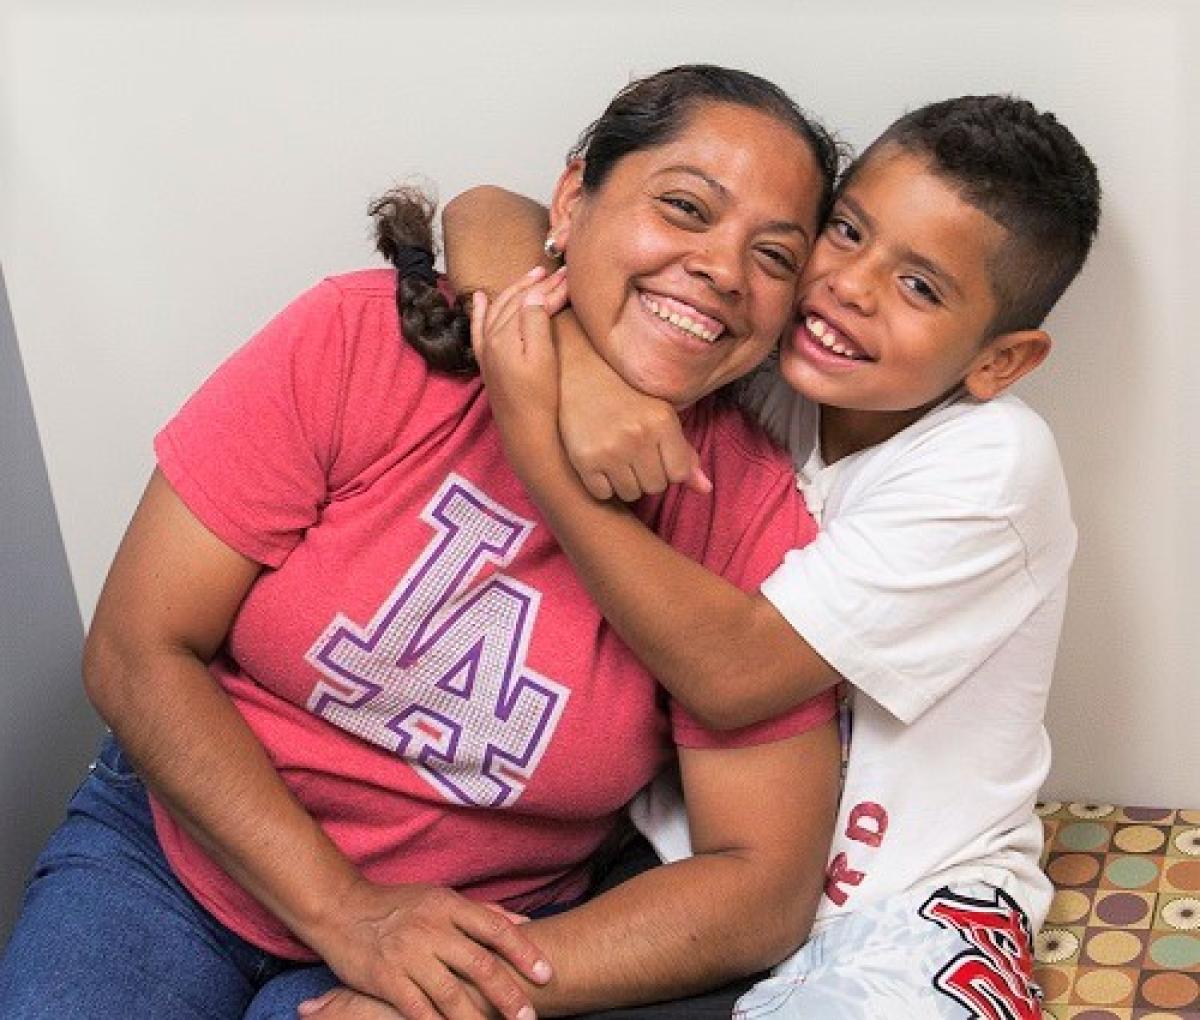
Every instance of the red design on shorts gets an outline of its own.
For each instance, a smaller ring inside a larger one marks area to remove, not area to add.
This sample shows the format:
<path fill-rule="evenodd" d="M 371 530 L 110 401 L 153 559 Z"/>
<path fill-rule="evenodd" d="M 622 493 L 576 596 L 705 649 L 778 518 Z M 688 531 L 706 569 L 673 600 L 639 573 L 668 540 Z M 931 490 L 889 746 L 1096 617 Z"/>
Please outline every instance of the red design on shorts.
<path fill-rule="evenodd" d="M 958 895 L 943 887 L 920 908 L 919 915 L 946 929 L 956 931 L 970 947 L 956 957 L 933 978 L 935 987 L 964 1006 L 973 1020 L 1041 1020 L 1040 994 L 1032 979 L 1031 937 L 1027 920 L 1021 910 L 1007 894 L 997 888 L 991 901 Z"/>

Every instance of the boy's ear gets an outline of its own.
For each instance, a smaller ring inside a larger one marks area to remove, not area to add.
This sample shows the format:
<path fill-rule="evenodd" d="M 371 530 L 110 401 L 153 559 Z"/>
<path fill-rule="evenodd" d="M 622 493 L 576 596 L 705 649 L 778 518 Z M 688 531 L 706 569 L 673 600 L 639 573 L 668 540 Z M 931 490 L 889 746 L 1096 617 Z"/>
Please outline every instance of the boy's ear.
<path fill-rule="evenodd" d="M 571 230 L 571 224 L 577 214 L 580 201 L 583 196 L 583 177 L 584 163 L 582 159 L 573 159 L 568 164 L 557 182 L 549 208 L 551 232 L 556 244 L 561 250 L 565 250 Z"/>
<path fill-rule="evenodd" d="M 1040 365 L 1050 353 L 1052 341 L 1048 333 L 1039 329 L 1029 329 L 1002 334 L 990 340 L 974 361 L 964 380 L 965 387 L 977 400 L 986 401 L 1000 395 L 1014 383 Z"/>

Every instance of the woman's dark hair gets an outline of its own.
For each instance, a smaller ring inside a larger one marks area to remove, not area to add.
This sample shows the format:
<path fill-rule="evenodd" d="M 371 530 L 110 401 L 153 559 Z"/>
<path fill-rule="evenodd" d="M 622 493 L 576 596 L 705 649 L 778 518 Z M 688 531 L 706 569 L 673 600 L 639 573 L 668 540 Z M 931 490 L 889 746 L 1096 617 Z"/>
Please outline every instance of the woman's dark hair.
<path fill-rule="evenodd" d="M 619 161 L 629 154 L 667 144 L 685 130 L 696 107 L 708 103 L 726 103 L 757 110 L 771 116 L 806 142 L 817 163 L 823 184 L 819 215 L 825 218 L 843 151 L 833 137 L 775 84 L 747 72 L 710 65 L 682 65 L 633 81 L 617 94 L 602 115 L 585 130 L 568 156 L 584 162 L 583 185 L 585 192 L 601 186 Z M 469 315 L 461 299 L 452 304 L 439 287 L 408 273 L 401 274 L 396 294 L 403 335 L 434 369 L 453 374 L 473 375 L 478 371 L 470 348 Z M 437 204 L 417 188 L 396 187 L 371 204 L 370 213 L 375 220 L 377 249 L 395 266 L 410 264 L 413 247 L 434 254 L 432 221 Z"/>
<path fill-rule="evenodd" d="M 436 283 L 431 283 L 425 273 L 404 272 L 414 249 L 428 254 L 428 268 L 432 269 L 435 252 L 433 221 L 437 206 L 435 201 L 416 186 L 401 186 L 393 189 L 371 203 L 369 213 L 376 222 L 376 249 L 397 268 L 396 302 L 403 336 L 422 356 L 431 368 L 450 374 L 472 376 L 478 373 L 470 342 L 470 320 L 464 296 L 451 302 Z"/>

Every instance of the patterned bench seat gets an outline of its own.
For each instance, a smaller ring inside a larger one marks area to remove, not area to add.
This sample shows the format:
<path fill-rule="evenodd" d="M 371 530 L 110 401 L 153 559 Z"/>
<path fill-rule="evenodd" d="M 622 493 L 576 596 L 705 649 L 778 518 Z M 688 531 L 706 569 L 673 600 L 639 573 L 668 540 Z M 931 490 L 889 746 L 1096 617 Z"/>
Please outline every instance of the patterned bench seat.
<path fill-rule="evenodd" d="M 1035 941 L 1036 975 L 1044 993 L 1044 1018 L 1058 1020 L 1200 1020 L 1200 811 L 1120 807 L 1102 804 L 1044 802 L 1038 807 L 1047 835 L 1043 865 L 1057 889 L 1046 923 Z"/>

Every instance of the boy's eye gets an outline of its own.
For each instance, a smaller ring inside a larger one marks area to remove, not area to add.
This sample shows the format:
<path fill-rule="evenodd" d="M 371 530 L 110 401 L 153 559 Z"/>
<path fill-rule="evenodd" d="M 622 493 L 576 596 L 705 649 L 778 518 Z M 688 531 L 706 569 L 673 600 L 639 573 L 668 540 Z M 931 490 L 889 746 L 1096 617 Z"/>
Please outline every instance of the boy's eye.
<path fill-rule="evenodd" d="M 826 231 L 838 240 L 844 243 L 857 243 L 862 239 L 861 234 L 853 223 L 844 217 L 834 215 L 827 223 Z"/>
<path fill-rule="evenodd" d="M 902 277 L 903 284 L 917 296 L 928 303 L 936 305 L 941 303 L 940 297 L 931 285 L 921 277 L 909 275 Z"/>

